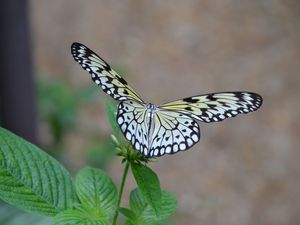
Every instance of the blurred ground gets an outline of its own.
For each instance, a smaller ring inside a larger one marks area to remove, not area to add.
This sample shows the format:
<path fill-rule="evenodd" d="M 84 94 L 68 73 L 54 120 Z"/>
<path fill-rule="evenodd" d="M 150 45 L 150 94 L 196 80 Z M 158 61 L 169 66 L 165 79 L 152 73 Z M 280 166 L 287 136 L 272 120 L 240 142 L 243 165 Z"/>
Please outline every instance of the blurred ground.
<path fill-rule="evenodd" d="M 300 53 L 300 2 L 295 0 L 254 1 L 215 0 L 195 1 L 147 1 L 129 0 L 125 1 L 67 0 L 61 1 L 31 0 L 32 42 L 34 49 L 35 68 L 38 76 L 67 81 L 74 89 L 84 86 L 93 85 L 88 76 L 73 60 L 70 53 L 70 44 L 75 41 L 82 42 L 98 53 L 112 64 L 124 67 L 128 70 L 127 80 L 145 100 L 158 104 L 187 96 L 218 91 L 247 90 L 260 93 L 264 99 L 264 105 L 258 112 L 214 124 L 201 124 L 202 140 L 190 151 L 172 156 L 163 157 L 151 166 L 159 175 L 163 187 L 177 194 L 179 202 L 179 208 L 173 220 L 173 225 L 190 224 L 213 225 L 297 225 L 300 220 L 300 154 L 299 150 L 300 120 L 299 112 L 300 106 L 300 65 L 299 61 Z M 103 106 L 104 94 L 98 95 L 98 103 L 81 108 L 78 120 L 80 129 L 75 130 L 67 139 L 70 164 L 77 169 L 87 163 L 82 160 L 84 142 L 82 133 L 97 133 L 108 137 L 111 131 L 106 118 Z M 117 160 L 109 168 L 116 181 L 121 177 L 121 168 Z M 131 178 L 127 186 L 127 191 L 135 185 Z"/>

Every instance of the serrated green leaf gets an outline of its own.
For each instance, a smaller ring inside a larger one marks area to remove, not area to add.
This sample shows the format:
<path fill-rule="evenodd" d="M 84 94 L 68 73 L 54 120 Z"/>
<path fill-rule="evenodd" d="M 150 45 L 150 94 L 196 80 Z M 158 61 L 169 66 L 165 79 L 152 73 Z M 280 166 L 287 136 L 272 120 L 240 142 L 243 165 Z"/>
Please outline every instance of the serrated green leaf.
<path fill-rule="evenodd" d="M 136 217 L 136 220 L 132 222 L 134 223 L 132 224 L 139 225 L 162 225 L 166 224 L 167 219 L 174 213 L 177 207 L 177 201 L 174 195 L 166 191 L 162 190 L 162 195 L 160 211 L 159 210 L 158 216 L 145 200 L 144 197 L 139 189 L 136 189 L 131 192 L 130 197 L 130 206 L 131 210 L 135 213 Z"/>
<path fill-rule="evenodd" d="M 60 163 L 37 147 L 3 128 L 0 127 L 0 198 L 8 203 L 26 211 L 46 215 L 52 216 L 56 215 L 59 211 L 67 209 L 72 207 L 75 198 L 75 194 L 70 174 L 67 171 Z"/>
<path fill-rule="evenodd" d="M 133 163 L 131 164 L 132 172 L 133 174 L 138 186 L 141 193 L 144 197 L 146 202 L 153 208 L 154 212 L 158 215 L 160 209 L 161 203 L 161 191 L 159 179 L 155 172 L 146 166 L 141 164 Z"/>
<path fill-rule="evenodd" d="M 107 220 L 106 215 L 102 215 L 103 217 L 97 212 L 97 214 L 93 215 L 90 211 L 86 211 L 82 208 L 83 209 L 71 210 L 67 210 L 62 212 L 55 216 L 53 220 L 52 225 L 109 225 L 109 223 Z"/>
<path fill-rule="evenodd" d="M 76 182 L 75 182 L 77 194 L 82 206 L 86 209 L 92 209 L 92 213 L 95 214 L 99 213 L 102 218 L 104 214 L 108 221 L 114 214 L 116 209 L 117 203 L 117 190 L 115 185 L 110 177 L 103 171 L 99 169 L 95 169 L 87 167 L 80 171 L 76 178 Z"/>

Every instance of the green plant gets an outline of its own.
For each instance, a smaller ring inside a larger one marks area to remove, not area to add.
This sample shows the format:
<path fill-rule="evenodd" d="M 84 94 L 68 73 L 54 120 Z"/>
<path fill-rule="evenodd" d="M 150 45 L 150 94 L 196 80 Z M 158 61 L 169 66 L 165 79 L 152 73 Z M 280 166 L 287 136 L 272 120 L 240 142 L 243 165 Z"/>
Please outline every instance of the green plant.
<path fill-rule="evenodd" d="M 52 225 L 87 224 L 100 225 L 117 224 L 119 213 L 123 214 L 125 218 L 124 225 L 162 225 L 167 223 L 169 217 L 175 212 L 177 205 L 176 198 L 170 193 L 161 189 L 158 176 L 147 165 L 151 160 L 142 156 L 122 137 L 114 119 L 115 110 L 110 104 L 107 108 L 110 121 L 114 130 L 115 135 L 112 135 L 115 145 L 115 154 L 122 158 L 122 162 L 125 164 L 120 188 L 117 190 L 116 186 L 111 178 L 102 170 L 89 167 L 81 169 L 77 175 L 74 181 L 69 173 L 59 162 L 37 147 L 12 133 L 4 128 L 0 128 L 0 198 L 12 205 L 25 211 L 52 217 Z M 121 201 L 125 182 L 130 167 L 138 187 L 131 192 L 129 202 L 129 208 L 121 207 Z"/>
<path fill-rule="evenodd" d="M 56 152 L 63 150 L 63 142 L 66 134 L 72 130 L 76 127 L 76 118 L 79 105 L 92 100 L 96 93 L 94 88 L 74 90 L 64 83 L 46 80 L 39 80 L 37 83 L 37 90 L 38 108 L 41 119 L 45 122 L 52 140 L 48 145 L 48 150 Z"/>

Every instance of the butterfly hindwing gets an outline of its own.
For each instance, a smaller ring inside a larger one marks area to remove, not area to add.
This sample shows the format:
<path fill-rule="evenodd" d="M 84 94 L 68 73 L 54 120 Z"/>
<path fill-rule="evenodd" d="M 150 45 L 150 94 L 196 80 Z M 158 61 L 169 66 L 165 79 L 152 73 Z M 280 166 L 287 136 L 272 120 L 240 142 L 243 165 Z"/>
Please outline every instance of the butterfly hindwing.
<path fill-rule="evenodd" d="M 74 58 L 82 67 L 84 69 L 90 73 L 92 79 L 97 85 L 101 87 L 104 92 L 105 92 L 113 98 L 117 100 L 125 100 L 132 99 L 139 102 L 143 102 L 141 99 L 133 90 L 122 77 L 115 72 L 104 60 L 91 50 L 84 45 L 79 43 L 73 43 L 71 47 L 71 51 Z"/>
<path fill-rule="evenodd" d="M 148 155 L 148 140 L 149 138 L 147 126 L 146 120 L 147 122 L 146 116 L 147 118 L 146 110 L 143 104 L 136 102 L 132 100 L 127 100 L 129 101 L 124 101 L 120 102 L 118 106 L 117 121 L 124 136 L 128 141 L 130 141 L 134 148 L 139 151 L 144 155 Z"/>
<path fill-rule="evenodd" d="M 158 110 L 154 115 L 154 127 L 152 135 L 151 145 L 149 155 L 153 157 L 161 156 L 165 154 L 173 154 L 179 151 L 186 150 L 191 147 L 200 140 L 200 130 L 198 125 L 196 121 L 190 117 L 183 114 L 179 112 L 163 110 Z"/>
<path fill-rule="evenodd" d="M 133 146 L 144 155 L 150 157 L 154 157 L 161 156 L 165 154 L 171 154 L 188 149 L 200 140 L 200 130 L 196 121 L 190 117 L 178 112 L 163 110 L 156 111 L 153 115 L 153 120 L 150 125 L 145 105 L 139 103 L 131 100 L 127 101 L 122 101 L 118 107 L 117 122 L 126 139 L 130 141 Z"/>
<path fill-rule="evenodd" d="M 219 93 L 211 93 L 211 94 L 195 96 L 186 98 L 172 102 L 159 106 L 159 108 L 167 110 L 171 110 L 183 113 L 203 122 L 218 122 L 230 117 L 233 117 L 239 114 L 255 111 L 260 107 L 262 103 L 262 99 L 260 95 L 254 93 L 248 92 L 221 92 Z"/>

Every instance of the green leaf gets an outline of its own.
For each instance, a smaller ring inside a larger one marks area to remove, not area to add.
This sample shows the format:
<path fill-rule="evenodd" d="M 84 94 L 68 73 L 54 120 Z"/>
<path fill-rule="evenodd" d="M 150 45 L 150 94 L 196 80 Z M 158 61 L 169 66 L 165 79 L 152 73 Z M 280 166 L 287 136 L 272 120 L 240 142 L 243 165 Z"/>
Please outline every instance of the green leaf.
<path fill-rule="evenodd" d="M 60 213 L 53 219 L 52 225 L 109 225 L 109 223 L 105 215 L 100 215 L 98 211 L 94 216 L 91 212 L 83 208 L 77 208 L 77 210 L 67 210 Z"/>
<path fill-rule="evenodd" d="M 117 206 L 117 191 L 116 187 L 110 177 L 103 171 L 99 169 L 95 169 L 87 167 L 80 171 L 76 177 L 75 185 L 78 197 L 81 203 L 80 205 L 76 206 L 76 210 L 67 210 L 60 213 L 54 218 L 53 225 L 109 225 L 109 222 L 112 217 L 113 216 Z"/>
<path fill-rule="evenodd" d="M 71 177 L 64 167 L 53 158 L 34 145 L 17 136 L 3 128 L 0 127 L 0 198 L 8 203 L 26 211 L 46 215 L 52 216 L 56 215 L 59 211 L 71 208 L 75 198 Z"/>
<path fill-rule="evenodd" d="M 141 164 L 133 163 L 131 164 L 132 172 L 139 188 L 146 201 L 153 209 L 158 216 L 161 204 L 161 191 L 159 179 L 155 172 L 146 166 Z"/>
<path fill-rule="evenodd" d="M 116 121 L 116 115 L 117 109 L 115 105 L 111 102 L 113 101 L 107 100 L 105 102 L 105 109 L 107 114 L 108 120 L 112 128 L 115 135 L 119 141 L 124 141 L 124 139 L 119 126 Z"/>
<path fill-rule="evenodd" d="M 177 201 L 174 195 L 166 191 L 162 190 L 162 195 L 160 211 L 159 210 L 158 216 L 145 200 L 144 197 L 139 189 L 136 189 L 131 192 L 130 197 L 130 206 L 131 210 L 135 213 L 136 217 L 136 218 L 132 223 L 132 219 L 130 222 L 133 224 L 138 225 L 161 225 L 166 224 L 167 219 L 176 211 L 177 205 Z"/>
<path fill-rule="evenodd" d="M 80 171 L 76 178 L 76 183 L 75 181 L 76 189 L 77 193 L 82 206 L 84 208 L 92 213 L 91 217 L 99 215 L 101 217 L 105 217 L 108 222 L 112 217 L 115 212 L 117 204 L 117 190 L 115 185 L 110 177 L 103 171 L 99 169 L 95 169 L 87 167 Z"/>

